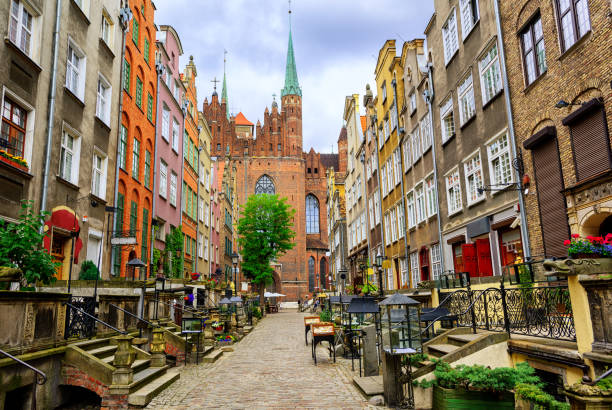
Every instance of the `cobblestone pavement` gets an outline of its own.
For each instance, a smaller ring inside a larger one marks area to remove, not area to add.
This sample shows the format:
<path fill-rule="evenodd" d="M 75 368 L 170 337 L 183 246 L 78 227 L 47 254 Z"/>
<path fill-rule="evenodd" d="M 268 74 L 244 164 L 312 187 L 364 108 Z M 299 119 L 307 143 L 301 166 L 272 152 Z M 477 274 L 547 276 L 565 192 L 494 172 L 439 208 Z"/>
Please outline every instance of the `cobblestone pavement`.
<path fill-rule="evenodd" d="M 212 408 L 237 409 L 355 409 L 372 408 L 352 382 L 351 362 L 338 357 L 336 364 L 328 357 L 327 348 L 317 347 L 318 364 L 315 368 L 311 355 L 311 346 L 305 347 L 303 318 L 306 314 L 290 310 L 266 316 L 241 342 L 234 345 L 235 352 L 225 352 L 219 360 L 212 364 L 190 365 L 181 369 L 181 378 L 152 401 L 146 409 L 189 409 Z"/>

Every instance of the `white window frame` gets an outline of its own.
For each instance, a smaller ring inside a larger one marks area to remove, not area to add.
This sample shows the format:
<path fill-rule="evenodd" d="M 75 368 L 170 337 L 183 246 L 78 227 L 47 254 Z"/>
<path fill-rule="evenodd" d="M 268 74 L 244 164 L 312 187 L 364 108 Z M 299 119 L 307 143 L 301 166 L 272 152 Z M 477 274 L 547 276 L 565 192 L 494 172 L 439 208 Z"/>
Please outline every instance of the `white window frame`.
<path fill-rule="evenodd" d="M 369 205 L 368 209 L 369 215 L 369 219 L 370 229 L 372 229 L 375 225 L 374 212 L 375 214 L 374 205 L 374 201 L 373 197 L 370 197 L 368 201 Z"/>
<path fill-rule="evenodd" d="M 79 170 L 81 146 L 81 136 L 73 130 L 65 127 L 63 131 L 61 143 L 60 153 L 59 176 L 63 179 L 75 185 L 78 185 L 79 175 Z M 71 162 L 70 175 L 66 174 L 65 168 L 66 154 L 71 154 Z M 68 147 L 66 137 L 69 136 L 72 138 L 72 148 Z"/>
<path fill-rule="evenodd" d="M 8 13 L 9 23 L 7 36 L 11 42 L 25 54 L 32 59 L 34 46 L 33 41 L 32 41 L 36 34 L 36 29 L 37 17 L 30 8 L 21 0 L 11 0 Z M 30 27 L 24 24 L 24 15 L 29 16 Z"/>
<path fill-rule="evenodd" d="M 203 259 L 204 255 L 204 235 L 201 233 L 199 233 L 198 236 L 198 257 L 202 259 Z"/>
<path fill-rule="evenodd" d="M 387 195 L 387 180 L 386 163 L 381 166 L 381 181 L 382 187 L 383 197 L 384 199 Z"/>
<path fill-rule="evenodd" d="M 472 31 L 480 17 L 479 14 L 479 9 L 478 0 L 459 0 L 460 7 L 460 11 L 462 32 L 462 40 L 465 40 L 470 32 Z M 476 8 L 472 8 L 473 5 Z"/>
<path fill-rule="evenodd" d="M 380 209 L 380 194 L 379 190 L 377 190 L 374 195 L 375 219 L 375 225 L 376 225 L 380 224 L 381 220 Z"/>
<path fill-rule="evenodd" d="M 390 137 L 390 133 L 391 135 L 389 123 L 389 119 L 388 117 L 384 119 L 383 124 L 384 131 L 385 137 L 385 143 Z"/>
<path fill-rule="evenodd" d="M 424 184 L 421 182 L 415 186 L 414 191 L 415 199 L 416 219 L 417 223 L 424 222 L 427 218 L 427 213 L 425 199 Z"/>
<path fill-rule="evenodd" d="M 489 168 L 490 184 L 496 186 L 507 184 L 509 185 L 514 182 L 514 173 L 513 173 L 509 139 L 506 129 L 500 134 L 499 134 L 489 141 L 487 143 L 487 153 Z M 494 163 L 496 160 L 500 161 L 500 167 L 504 167 L 501 162 L 505 156 L 507 173 L 503 172 L 505 177 L 497 179 L 496 167 Z"/>
<path fill-rule="evenodd" d="M 92 158 L 92 183 L 91 190 L 92 194 L 96 196 L 101 199 L 106 199 L 106 190 L 107 168 L 108 159 L 107 155 L 98 149 L 94 149 L 94 152 Z M 96 157 L 98 157 L 101 159 L 101 163 L 99 169 L 96 165 Z M 97 179 L 97 184 L 98 186 L 96 191 L 96 177 Z"/>
<path fill-rule="evenodd" d="M 453 7 L 449 16 L 444 24 L 442 28 L 442 32 L 443 46 L 445 61 L 445 65 L 447 66 L 457 52 L 459 48 L 458 34 L 457 29 L 457 24 L 456 9 L 457 8 Z"/>
<path fill-rule="evenodd" d="M 387 192 L 389 193 L 393 190 L 395 186 L 394 184 L 393 165 L 392 163 L 393 159 L 391 155 L 387 160 L 386 164 L 387 164 L 386 168 L 387 170 L 387 185 L 388 183 Z"/>
<path fill-rule="evenodd" d="M 411 137 L 407 136 L 404 140 L 402 147 L 403 152 L 403 156 L 404 166 L 406 173 L 412 166 L 412 162 Z"/>
<path fill-rule="evenodd" d="M 389 112 L 390 114 L 390 131 L 392 131 L 396 129 L 398 124 L 397 112 L 395 106 L 396 102 L 394 101 L 390 108 Z"/>
<path fill-rule="evenodd" d="M 405 222 L 404 210 L 404 206 L 403 202 L 401 202 L 397 205 L 396 210 L 397 215 L 398 233 L 398 239 L 402 239 L 404 237 L 406 229 Z"/>
<path fill-rule="evenodd" d="M 66 80 L 65 85 L 68 90 L 83 102 L 84 102 L 84 95 L 86 76 L 86 55 L 78 45 L 74 41 L 70 36 L 68 39 L 68 44 L 66 60 Z M 75 55 L 78 61 L 70 61 L 71 50 L 74 57 Z M 74 77 L 76 75 L 76 82 L 75 84 Z"/>
<path fill-rule="evenodd" d="M 106 44 L 112 49 L 113 32 L 113 28 L 114 24 L 110 16 L 110 15 L 104 7 L 102 13 L 100 37 L 104 42 Z"/>
<path fill-rule="evenodd" d="M 432 245 L 430 249 L 431 266 L 432 280 L 438 280 L 442 272 L 441 265 L 441 259 L 440 244 L 438 243 L 433 245 Z"/>
<path fill-rule="evenodd" d="M 494 43 L 479 61 L 479 67 L 481 87 L 482 102 L 483 106 L 496 96 L 503 88 L 499 58 L 499 54 L 497 48 L 497 43 Z"/>
<path fill-rule="evenodd" d="M 484 178 L 482 166 L 482 158 L 479 150 L 473 154 L 463 162 L 464 168 L 464 175 L 466 187 L 466 197 L 468 206 L 473 205 L 485 199 L 486 196 L 484 192 L 480 193 L 478 192 L 478 188 L 484 186 Z"/>
<path fill-rule="evenodd" d="M 469 73 L 459 85 L 457 90 L 458 94 L 459 109 L 460 117 L 460 122 L 461 126 L 468 122 L 476 113 L 475 108 L 475 104 L 473 83 L 473 79 L 471 69 Z"/>
<path fill-rule="evenodd" d="M 110 112 L 112 100 L 112 87 L 109 81 L 99 72 L 98 77 L 96 107 L 96 116 L 106 125 L 110 126 Z"/>
<path fill-rule="evenodd" d="M 414 191 L 412 190 L 407 193 L 407 210 L 408 228 L 410 229 L 415 227 L 416 225 L 415 206 L 414 195 Z"/>
<path fill-rule="evenodd" d="M 204 260 L 207 261 L 209 260 L 209 240 L 210 239 L 206 238 L 204 240 Z"/>
<path fill-rule="evenodd" d="M 179 153 L 180 141 L 180 130 L 178 121 L 174 118 L 171 120 L 173 121 L 172 126 L 172 148 L 177 154 Z"/>
<path fill-rule="evenodd" d="M 458 166 L 453 169 L 445 175 L 446 191 L 448 211 L 448 217 L 462 211 L 463 207 L 462 202 L 461 183 L 459 171 Z"/>
<path fill-rule="evenodd" d="M 410 95 L 409 97 L 410 105 L 410 112 L 411 114 L 415 112 L 417 108 L 416 101 L 416 94 L 413 90 Z"/>
<path fill-rule="evenodd" d="M 456 133 L 455 129 L 453 107 L 453 99 L 452 95 L 440 106 L 440 118 L 442 133 L 442 142 L 443 144 L 452 138 Z M 446 126 L 446 119 L 451 117 L 451 124 L 452 132 L 449 132 Z"/>
<path fill-rule="evenodd" d="M 392 208 L 390 212 L 389 212 L 391 231 L 391 238 L 392 242 L 396 242 L 398 239 L 398 229 L 395 208 Z"/>
<path fill-rule="evenodd" d="M 425 185 L 425 192 L 427 207 L 427 218 L 431 217 L 437 214 L 436 197 L 436 184 L 432 174 L 425 178 L 424 187 Z"/>
<path fill-rule="evenodd" d="M 168 142 L 170 141 L 169 136 L 171 132 L 170 127 L 170 110 L 165 103 L 163 103 L 162 108 L 161 134 L 162 138 Z"/>
<path fill-rule="evenodd" d="M 204 225 L 208 227 L 209 226 L 210 218 L 210 208 L 208 202 L 204 201 L 204 209 L 205 207 L 204 214 Z"/>
<path fill-rule="evenodd" d="M 408 262 L 406 258 L 401 258 L 399 262 L 400 262 L 400 287 L 409 286 L 408 267 Z"/>
<path fill-rule="evenodd" d="M 417 251 L 410 253 L 410 267 L 412 283 L 412 288 L 416 288 L 418 283 L 420 282 L 420 273 L 419 256 Z"/>
<path fill-rule="evenodd" d="M 361 239 L 362 241 L 366 240 L 367 236 L 367 232 L 366 214 L 364 210 L 361 215 L 360 217 L 361 221 Z"/>
<path fill-rule="evenodd" d="M 402 170 L 401 158 L 400 147 L 398 147 L 394 150 L 393 154 L 394 170 L 395 180 L 395 184 L 396 186 L 400 184 L 401 182 L 403 173 Z"/>
<path fill-rule="evenodd" d="M 387 213 L 384 215 L 385 235 L 385 245 L 388 246 L 391 244 L 390 228 L 389 217 L 389 213 Z"/>
<path fill-rule="evenodd" d="M 431 131 L 432 129 L 428 112 L 420 121 L 420 129 L 422 144 L 422 153 L 424 154 L 431 148 L 432 144 L 432 135 Z"/>
<path fill-rule="evenodd" d="M 159 187 L 159 195 L 163 198 L 167 198 L 168 180 L 168 167 L 165 161 L 161 160 L 160 163 L 160 169 L 159 174 L 160 172 Z"/>
<path fill-rule="evenodd" d="M 413 166 L 420 159 L 422 155 L 422 151 L 420 133 L 419 127 L 417 126 L 413 131 L 411 135 L 412 145 L 412 152 L 413 156 L 412 160 Z"/>

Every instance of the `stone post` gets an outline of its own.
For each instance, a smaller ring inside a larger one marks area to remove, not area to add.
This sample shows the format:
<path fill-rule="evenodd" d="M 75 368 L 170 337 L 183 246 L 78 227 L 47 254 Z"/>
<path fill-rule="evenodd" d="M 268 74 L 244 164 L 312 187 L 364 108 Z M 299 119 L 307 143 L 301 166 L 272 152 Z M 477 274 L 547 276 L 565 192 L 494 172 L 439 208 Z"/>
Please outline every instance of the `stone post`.
<path fill-rule="evenodd" d="M 135 354 L 131 346 L 131 344 L 133 337 L 128 335 L 122 335 L 114 338 L 117 343 L 117 348 L 112 365 L 116 368 L 112 375 L 112 382 L 113 386 L 126 386 L 133 382 L 133 371 L 131 367 L 135 359 Z"/>
<path fill-rule="evenodd" d="M 373 376 L 377 376 L 379 373 L 378 359 L 376 343 L 377 340 L 376 327 L 375 325 L 371 325 L 363 328 L 364 333 L 363 346 L 364 377 Z"/>
<path fill-rule="evenodd" d="M 150 349 L 151 357 L 151 367 L 162 367 L 166 365 L 165 343 L 164 336 L 164 330 L 160 328 L 154 328 L 152 332 L 152 340 Z"/>
<path fill-rule="evenodd" d="M 399 380 L 401 375 L 401 355 L 393 355 L 384 350 L 382 353 L 383 377 L 383 395 L 385 400 L 385 404 L 389 407 L 393 407 L 402 403 L 404 396 L 403 387 Z"/>

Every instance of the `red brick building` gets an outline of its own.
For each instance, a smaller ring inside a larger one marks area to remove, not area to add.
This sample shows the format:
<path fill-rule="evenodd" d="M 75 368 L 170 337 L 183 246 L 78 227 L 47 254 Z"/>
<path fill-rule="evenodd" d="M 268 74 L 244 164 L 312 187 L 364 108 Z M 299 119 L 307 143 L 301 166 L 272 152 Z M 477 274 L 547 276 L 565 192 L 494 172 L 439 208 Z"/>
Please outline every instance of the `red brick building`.
<path fill-rule="evenodd" d="M 334 154 L 320 154 L 311 149 L 308 153 L 303 152 L 302 129 L 302 92 L 298 81 L 291 32 L 288 47 L 285 84 L 281 94 L 281 106 L 274 99 L 271 109 L 265 108 L 262 124 L 259 120 L 254 127 L 241 113 L 234 117 L 229 115 L 225 77 L 221 101 L 215 91 L 210 102 L 206 99 L 203 105 L 203 113 L 211 128 L 212 136 L 211 156 L 228 156 L 236 169 L 236 185 L 238 204 L 245 203 L 249 195 L 260 193 L 274 193 L 287 198 L 288 203 L 296 210 L 294 221 L 295 240 L 296 246 L 280 258 L 275 268 L 274 284 L 268 289 L 288 295 L 286 300 L 296 300 L 319 289 L 328 288 L 329 263 L 326 254 L 328 250 L 328 239 L 325 207 L 326 189 L 326 170 L 331 167 L 338 170 L 338 156 Z"/>

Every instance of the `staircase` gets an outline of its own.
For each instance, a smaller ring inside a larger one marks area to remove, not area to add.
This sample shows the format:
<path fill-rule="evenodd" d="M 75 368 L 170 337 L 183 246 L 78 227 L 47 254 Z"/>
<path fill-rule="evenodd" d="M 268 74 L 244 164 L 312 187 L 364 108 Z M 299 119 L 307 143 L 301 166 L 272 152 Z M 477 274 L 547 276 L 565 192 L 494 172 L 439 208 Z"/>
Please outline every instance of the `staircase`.
<path fill-rule="evenodd" d="M 133 371 L 133 382 L 126 387 L 129 391 L 128 402 L 130 406 L 145 406 L 164 389 L 180 378 L 178 371 L 170 370 L 170 366 L 166 365 L 162 367 L 151 367 L 151 355 L 138 347 L 132 346 L 136 353 L 136 358 L 131 367 Z M 73 366 L 92 377 L 104 385 L 108 386 L 112 385 L 113 362 L 117 348 L 112 338 L 102 338 L 78 342 L 67 347 L 66 356 L 66 364 Z"/>
<path fill-rule="evenodd" d="M 169 319 L 162 319 L 159 323 L 164 330 L 164 337 L 167 347 L 166 351 L 170 356 L 174 356 L 176 359 L 176 365 L 180 365 L 184 363 L 184 354 L 186 350 L 185 342 L 185 338 L 181 333 L 181 328 Z M 202 336 L 200 343 L 199 362 L 210 363 L 214 362 L 221 357 L 222 353 L 220 350 L 215 350 L 213 345 L 206 345 L 206 339 Z"/>

